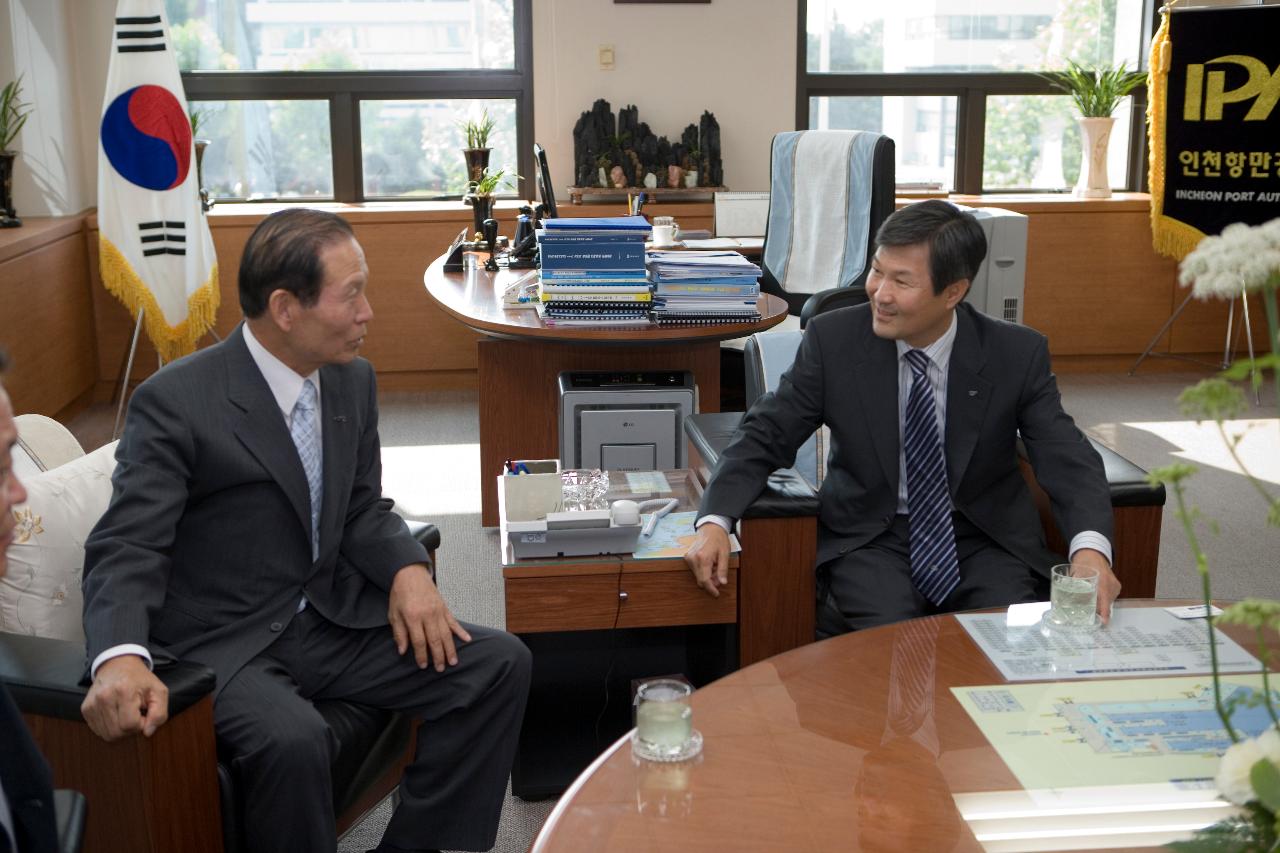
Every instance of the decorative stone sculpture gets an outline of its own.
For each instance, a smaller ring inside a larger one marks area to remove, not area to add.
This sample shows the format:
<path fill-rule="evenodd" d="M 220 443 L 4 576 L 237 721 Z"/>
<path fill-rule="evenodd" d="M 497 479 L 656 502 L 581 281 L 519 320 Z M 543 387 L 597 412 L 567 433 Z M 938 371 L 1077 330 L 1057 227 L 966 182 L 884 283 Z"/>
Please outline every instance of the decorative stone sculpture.
<path fill-rule="evenodd" d="M 684 128 L 679 141 L 674 143 L 653 133 L 648 124 L 640 121 L 638 106 L 628 105 L 619 110 L 616 120 L 608 100 L 597 99 L 590 110 L 583 113 L 574 127 L 574 183 L 578 186 L 630 187 L 643 185 L 653 187 L 664 184 L 671 187 L 722 186 L 723 180 L 720 153 L 720 128 L 712 113 L 704 111 L 697 125 L 691 124 Z M 671 168 L 680 170 L 676 178 Z"/>
<path fill-rule="evenodd" d="M 685 170 L 679 166 L 674 164 L 669 166 L 667 171 L 668 175 L 667 182 L 667 186 L 671 188 L 679 188 L 683 186 Z"/>
<path fill-rule="evenodd" d="M 614 165 L 610 172 L 610 176 L 612 183 L 615 188 L 624 188 L 629 185 L 622 165 Z"/>

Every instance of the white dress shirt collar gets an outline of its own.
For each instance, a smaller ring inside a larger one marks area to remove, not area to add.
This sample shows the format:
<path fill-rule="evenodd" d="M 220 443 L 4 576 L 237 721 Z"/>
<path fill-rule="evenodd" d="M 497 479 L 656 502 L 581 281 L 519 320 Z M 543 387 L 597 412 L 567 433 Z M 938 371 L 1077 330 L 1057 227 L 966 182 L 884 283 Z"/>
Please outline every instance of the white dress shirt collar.
<path fill-rule="evenodd" d="M 266 381 L 288 423 L 305 381 L 311 380 L 315 386 L 317 394 L 317 402 L 320 398 L 320 377 L 318 369 L 305 377 L 298 374 L 265 348 L 254 336 L 248 323 L 242 326 L 245 342 L 250 354 Z"/>
<path fill-rule="evenodd" d="M 938 339 L 923 349 L 924 353 L 943 375 L 946 374 L 957 331 L 958 322 L 955 309 L 953 310 L 948 328 Z M 901 362 L 907 352 L 915 348 L 899 338 L 895 340 L 898 358 Z"/>

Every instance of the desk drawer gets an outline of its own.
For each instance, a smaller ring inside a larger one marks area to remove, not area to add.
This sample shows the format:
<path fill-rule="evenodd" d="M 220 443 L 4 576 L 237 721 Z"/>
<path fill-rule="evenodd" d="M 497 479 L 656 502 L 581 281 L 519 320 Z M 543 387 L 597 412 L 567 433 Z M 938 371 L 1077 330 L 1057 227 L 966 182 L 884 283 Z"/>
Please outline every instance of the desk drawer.
<path fill-rule="evenodd" d="M 627 594 L 619 610 L 619 583 L 617 574 L 568 575 L 505 579 L 506 630 L 517 633 L 604 629 L 614 627 L 616 617 L 618 628 L 651 627 L 695 624 L 734 623 L 737 617 L 736 570 L 730 570 L 729 583 L 715 599 L 698 587 L 687 570 L 667 572 L 623 573 L 620 589 Z"/>

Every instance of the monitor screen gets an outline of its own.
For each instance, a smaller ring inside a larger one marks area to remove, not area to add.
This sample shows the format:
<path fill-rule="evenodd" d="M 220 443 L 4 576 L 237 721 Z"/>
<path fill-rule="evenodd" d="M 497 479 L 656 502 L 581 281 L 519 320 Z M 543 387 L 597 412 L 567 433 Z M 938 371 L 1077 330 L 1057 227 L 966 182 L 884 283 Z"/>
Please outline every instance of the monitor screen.
<path fill-rule="evenodd" d="M 533 147 L 537 168 L 537 185 L 540 199 L 546 210 L 546 217 L 554 219 L 558 216 L 555 199 L 548 166 L 545 151 L 539 144 L 534 143 Z"/>

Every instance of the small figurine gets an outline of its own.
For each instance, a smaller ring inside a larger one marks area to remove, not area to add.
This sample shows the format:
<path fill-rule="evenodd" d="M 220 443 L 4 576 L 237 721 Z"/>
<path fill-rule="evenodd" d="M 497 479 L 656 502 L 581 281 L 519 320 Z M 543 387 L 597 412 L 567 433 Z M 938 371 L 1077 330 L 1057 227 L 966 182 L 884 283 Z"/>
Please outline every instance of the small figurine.
<path fill-rule="evenodd" d="M 658 187 L 658 178 L 653 172 L 649 172 L 644 175 L 643 183 L 646 188 L 652 189 Z"/>
<path fill-rule="evenodd" d="M 672 164 L 668 168 L 667 186 L 673 188 L 681 188 L 683 185 L 684 169 L 677 165 Z"/>
<path fill-rule="evenodd" d="M 614 165 L 610 171 L 610 176 L 612 183 L 615 188 L 624 188 L 628 186 L 627 180 L 622 166 L 618 165 Z"/>

